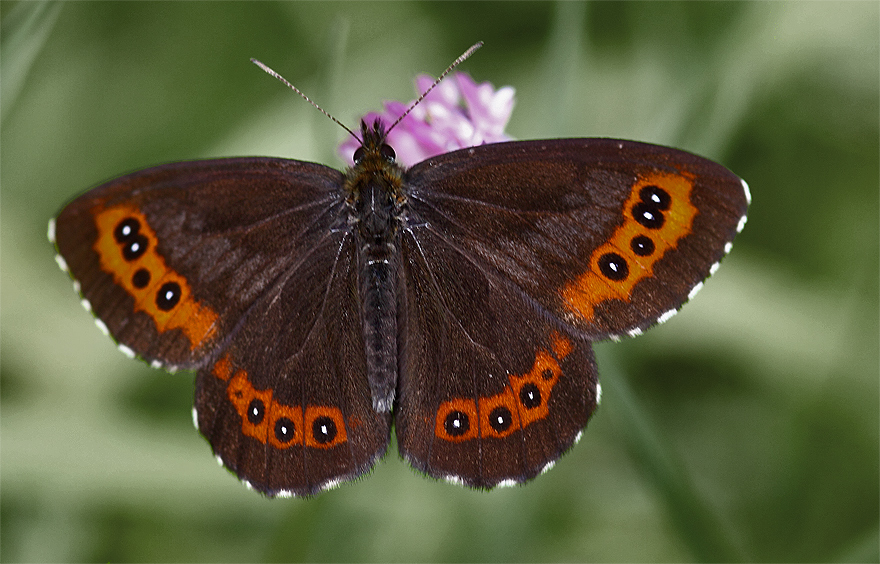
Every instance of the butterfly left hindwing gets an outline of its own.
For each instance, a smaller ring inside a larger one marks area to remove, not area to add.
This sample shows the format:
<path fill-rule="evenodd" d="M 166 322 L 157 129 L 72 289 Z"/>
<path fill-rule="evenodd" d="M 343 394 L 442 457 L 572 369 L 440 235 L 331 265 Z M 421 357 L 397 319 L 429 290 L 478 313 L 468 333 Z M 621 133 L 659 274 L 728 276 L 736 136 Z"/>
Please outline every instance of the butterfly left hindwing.
<path fill-rule="evenodd" d="M 343 230 L 333 231 L 297 260 L 254 306 L 234 340 L 215 363 L 198 371 L 195 404 L 198 426 L 224 464 L 254 488 L 269 495 L 311 495 L 344 480 L 366 473 L 385 451 L 390 437 L 390 413 L 374 412 L 366 371 L 360 304 L 351 289 L 358 283 L 353 236 Z"/>

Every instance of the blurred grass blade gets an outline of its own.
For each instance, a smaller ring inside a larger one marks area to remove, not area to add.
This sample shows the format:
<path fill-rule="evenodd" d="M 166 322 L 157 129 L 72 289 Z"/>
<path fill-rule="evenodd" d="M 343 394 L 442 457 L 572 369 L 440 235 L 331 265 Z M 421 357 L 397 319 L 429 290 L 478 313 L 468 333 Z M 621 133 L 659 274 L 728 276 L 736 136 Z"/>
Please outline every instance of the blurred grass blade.
<path fill-rule="evenodd" d="M 580 97 L 581 93 L 577 91 L 579 69 L 582 65 L 583 36 L 587 14 L 586 5 L 580 2 L 560 2 L 555 5 L 555 13 L 544 57 L 543 83 L 554 86 L 545 90 L 541 108 L 542 114 L 539 122 L 547 135 L 560 135 L 566 132 L 576 136 L 575 131 L 570 131 L 570 116 L 574 107 L 581 102 Z"/>
<path fill-rule="evenodd" d="M 10 110 L 15 104 L 31 68 L 39 52 L 46 42 L 56 22 L 62 6 L 60 2 L 43 1 L 45 2 L 20 2 L 13 7 L 3 22 L 0 31 L 0 68 L 2 68 L 2 80 L 0 80 L 0 122 L 4 122 Z"/>
<path fill-rule="evenodd" d="M 349 54 L 347 49 L 351 26 L 349 18 L 340 14 L 335 17 L 326 39 L 324 54 L 325 62 L 320 71 L 321 92 L 324 98 L 323 103 L 325 107 L 337 112 L 343 107 L 342 97 L 348 78 L 345 71 L 346 65 L 346 58 Z M 314 129 L 316 140 L 323 156 L 322 162 L 329 163 L 339 162 L 340 158 L 336 151 L 340 136 L 341 128 L 323 125 Z M 357 131 L 358 124 L 348 124 Z"/>
<path fill-rule="evenodd" d="M 638 403 L 623 375 L 617 370 L 613 363 L 604 361 L 602 379 L 603 389 L 615 408 L 606 410 L 628 442 L 627 448 L 637 461 L 637 466 L 657 491 L 683 543 L 689 547 L 696 561 L 707 562 L 733 562 L 747 560 L 730 535 L 731 529 L 709 504 L 695 489 L 683 463 L 676 457 L 672 448 L 663 439 Z"/>

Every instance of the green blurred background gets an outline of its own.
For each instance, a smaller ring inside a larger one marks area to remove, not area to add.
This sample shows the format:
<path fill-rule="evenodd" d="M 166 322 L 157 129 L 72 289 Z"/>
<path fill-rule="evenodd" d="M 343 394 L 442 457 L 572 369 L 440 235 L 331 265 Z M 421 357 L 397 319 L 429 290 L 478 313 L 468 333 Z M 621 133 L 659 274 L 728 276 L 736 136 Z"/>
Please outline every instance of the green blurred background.
<path fill-rule="evenodd" d="M 878 561 L 878 153 L 878 31 L 879 3 L 261 3 L 2 3 L 1 287 L 2 291 L 0 557 L 5 561 L 589 561 Z M 410 470 L 393 449 L 369 477 L 308 500 L 266 500 L 219 467 L 189 418 L 194 384 L 191 373 L 170 375 L 127 359 L 97 330 L 55 264 L 45 225 L 69 199 L 108 178 L 166 161 L 263 154 L 342 165 L 334 151 L 344 132 L 247 60 L 260 57 L 349 125 L 387 99 L 411 100 L 416 73 L 438 73 L 477 39 L 487 45 L 461 67 L 478 80 L 517 88 L 517 105 L 508 131 L 515 137 L 610 136 L 677 146 L 717 160 L 749 181 L 754 199 L 747 226 L 720 271 L 678 316 L 639 339 L 596 345 L 605 396 L 582 441 L 547 474 L 524 486 L 484 493 L 426 479 Z"/>

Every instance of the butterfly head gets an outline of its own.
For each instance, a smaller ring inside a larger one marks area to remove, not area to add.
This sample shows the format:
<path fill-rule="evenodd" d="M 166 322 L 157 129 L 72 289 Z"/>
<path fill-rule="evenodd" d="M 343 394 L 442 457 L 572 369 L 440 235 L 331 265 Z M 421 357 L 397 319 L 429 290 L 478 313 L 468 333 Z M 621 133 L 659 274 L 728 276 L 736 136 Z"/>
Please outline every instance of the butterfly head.
<path fill-rule="evenodd" d="M 386 130 L 380 119 L 376 118 L 372 125 L 368 125 L 366 121 L 361 120 L 361 145 L 355 150 L 353 158 L 356 168 L 365 166 L 367 170 L 376 170 L 387 166 L 396 164 L 396 155 L 394 149 L 385 142 L 387 134 Z"/>

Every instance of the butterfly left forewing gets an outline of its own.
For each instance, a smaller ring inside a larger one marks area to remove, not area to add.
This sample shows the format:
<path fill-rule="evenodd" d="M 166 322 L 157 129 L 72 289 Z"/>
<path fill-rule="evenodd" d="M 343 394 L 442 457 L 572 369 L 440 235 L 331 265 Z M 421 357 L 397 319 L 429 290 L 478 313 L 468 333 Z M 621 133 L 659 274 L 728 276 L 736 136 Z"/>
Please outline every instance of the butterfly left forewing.
<path fill-rule="evenodd" d="M 50 231 L 63 266 L 68 269 L 87 306 L 123 349 L 161 366 L 191 368 L 201 366 L 220 345 L 227 341 L 243 314 L 277 276 L 295 259 L 302 254 L 333 220 L 330 210 L 340 199 L 341 172 L 316 164 L 269 158 L 238 158 L 175 163 L 151 168 L 110 181 L 75 199 L 62 210 Z"/>

